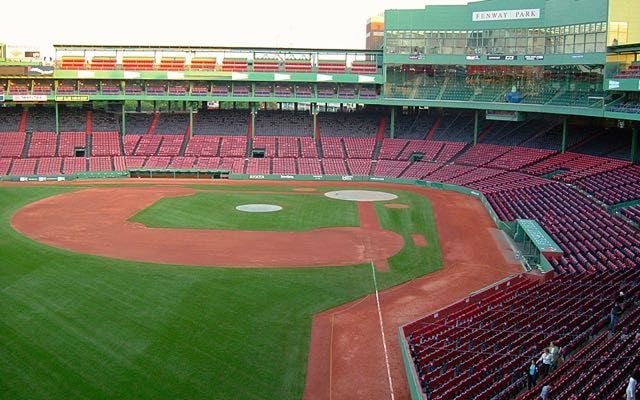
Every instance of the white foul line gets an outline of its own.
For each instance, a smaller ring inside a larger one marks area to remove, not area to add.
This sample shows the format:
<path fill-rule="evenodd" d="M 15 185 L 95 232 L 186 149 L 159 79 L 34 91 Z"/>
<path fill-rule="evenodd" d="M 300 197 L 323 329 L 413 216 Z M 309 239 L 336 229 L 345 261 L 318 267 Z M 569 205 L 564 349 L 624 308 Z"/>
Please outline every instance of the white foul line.
<path fill-rule="evenodd" d="M 395 398 L 390 369 L 388 353 L 385 335 L 381 309 L 377 284 L 375 269 L 372 259 L 370 262 L 373 278 L 377 308 L 380 326 L 382 341 L 384 352 L 387 374 L 390 391 L 390 396 L 391 400 L 395 400 Z"/>

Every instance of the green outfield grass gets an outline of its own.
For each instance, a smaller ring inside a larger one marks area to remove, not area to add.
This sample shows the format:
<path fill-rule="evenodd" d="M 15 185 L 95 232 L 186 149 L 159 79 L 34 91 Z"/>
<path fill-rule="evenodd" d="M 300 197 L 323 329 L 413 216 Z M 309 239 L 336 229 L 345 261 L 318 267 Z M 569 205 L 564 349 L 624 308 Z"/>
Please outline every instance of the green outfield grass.
<path fill-rule="evenodd" d="M 0 398 L 13 399 L 266 399 L 281 400 L 302 398 L 312 316 L 318 312 L 373 292 L 370 265 L 341 268 L 287 269 L 274 270 L 209 268 L 158 265 L 122 261 L 72 253 L 36 243 L 15 232 L 9 225 L 10 217 L 18 208 L 35 200 L 76 188 L 56 186 L 0 187 L 0 376 Z M 411 205 L 410 210 L 393 210 L 377 207 L 384 228 L 395 230 L 404 236 L 421 231 L 427 238 L 429 247 L 417 248 L 410 243 L 391 260 L 392 272 L 378 274 L 378 282 L 382 289 L 437 269 L 441 265 L 440 253 L 428 201 L 414 194 L 399 192 L 401 201 Z"/>
<path fill-rule="evenodd" d="M 300 231 L 339 226 L 357 226 L 359 222 L 356 203 L 330 199 L 324 196 L 295 193 L 285 194 L 268 194 L 217 192 L 210 190 L 200 192 L 191 196 L 162 199 L 150 207 L 140 212 L 132 218 L 133 221 L 142 223 L 150 227 L 187 228 L 237 230 Z M 271 204 L 283 207 L 281 211 L 270 213 L 249 213 L 235 210 L 235 206 L 252 203 Z"/>

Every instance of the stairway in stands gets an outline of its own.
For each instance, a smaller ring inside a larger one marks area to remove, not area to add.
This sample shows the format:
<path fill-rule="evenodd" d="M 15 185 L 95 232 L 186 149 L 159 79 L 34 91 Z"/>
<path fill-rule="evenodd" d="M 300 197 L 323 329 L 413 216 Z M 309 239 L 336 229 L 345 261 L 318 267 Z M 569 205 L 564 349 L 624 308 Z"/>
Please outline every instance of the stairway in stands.
<path fill-rule="evenodd" d="M 24 146 L 21 154 L 21 158 L 28 158 L 29 148 L 31 144 L 32 136 L 32 132 L 27 132 L 26 134 Z M 21 124 L 22 126 L 22 121 Z"/>
<path fill-rule="evenodd" d="M 156 112 L 153 117 L 152 121 L 146 134 L 150 135 L 154 134 L 155 130 L 156 127 L 159 121 L 160 115 L 160 113 Z"/>
<path fill-rule="evenodd" d="M 28 115 L 28 109 L 24 108 L 22 112 L 21 117 L 18 128 L 18 132 L 26 132 L 27 121 Z"/>

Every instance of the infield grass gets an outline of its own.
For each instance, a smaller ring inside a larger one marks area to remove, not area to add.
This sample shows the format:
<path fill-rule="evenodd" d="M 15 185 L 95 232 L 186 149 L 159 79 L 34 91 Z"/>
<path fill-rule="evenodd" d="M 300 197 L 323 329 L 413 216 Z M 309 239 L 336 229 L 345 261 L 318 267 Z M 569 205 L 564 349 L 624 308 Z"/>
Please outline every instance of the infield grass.
<path fill-rule="evenodd" d="M 10 216 L 22 206 L 41 198 L 74 189 L 60 186 L 34 186 L 30 187 L 0 187 L 0 369 L 0 397 L 8 399 L 251 399 L 293 400 L 302 398 L 312 317 L 315 313 L 371 293 L 373 289 L 370 267 L 366 265 L 338 268 L 289 269 L 243 269 L 203 268 L 149 264 L 116 260 L 68 252 L 37 243 L 15 232 L 9 225 Z M 380 288 L 411 279 L 439 267 L 440 254 L 429 208 L 407 215 L 408 210 L 392 210 L 378 207 L 381 223 L 405 236 L 417 231 L 424 232 L 430 245 L 424 248 L 408 246 L 391 260 L 391 272 L 377 274 Z M 419 196 L 402 192 L 400 200 L 418 208 L 429 204 Z"/>
<path fill-rule="evenodd" d="M 287 194 L 261 193 L 241 193 L 217 192 L 210 190 L 199 192 L 190 196 L 162 199 L 148 208 L 137 213 L 131 220 L 142 223 L 150 227 L 238 230 L 305 231 L 320 228 L 357 226 L 359 222 L 356 203 L 331 199 L 324 196 L 294 193 Z M 236 206 L 255 203 L 277 205 L 283 207 L 282 211 L 263 213 L 251 213 L 235 210 Z"/>

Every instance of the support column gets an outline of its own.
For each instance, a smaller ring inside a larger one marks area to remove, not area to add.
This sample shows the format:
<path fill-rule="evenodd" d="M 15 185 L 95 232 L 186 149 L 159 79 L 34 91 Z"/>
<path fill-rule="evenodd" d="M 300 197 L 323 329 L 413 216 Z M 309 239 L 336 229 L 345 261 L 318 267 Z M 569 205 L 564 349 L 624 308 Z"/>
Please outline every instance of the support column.
<path fill-rule="evenodd" d="M 55 105 L 55 128 L 56 134 L 60 134 L 59 119 L 59 103 L 56 102 Z"/>
<path fill-rule="evenodd" d="M 250 132 L 251 138 L 254 138 L 255 136 L 255 116 L 257 112 L 255 103 L 252 103 L 251 106 L 251 123 Z"/>
<path fill-rule="evenodd" d="M 564 117 L 563 122 L 562 134 L 561 153 L 565 154 L 566 149 L 567 138 L 568 132 L 568 119 Z"/>
<path fill-rule="evenodd" d="M 638 128 L 636 123 L 632 123 L 631 126 L 632 130 L 631 147 L 631 152 L 630 159 L 633 164 L 637 164 L 638 162 Z"/>
<path fill-rule="evenodd" d="M 474 121 L 474 133 L 473 142 L 475 146 L 478 142 L 479 118 L 479 111 L 477 110 L 475 110 Z"/>
<path fill-rule="evenodd" d="M 311 110 L 313 117 L 313 137 L 316 141 L 317 139 L 317 104 L 315 103 L 311 103 Z"/>
<path fill-rule="evenodd" d="M 390 124 L 390 138 L 394 139 L 395 137 L 395 123 L 396 111 L 396 107 L 392 107 L 391 109 Z"/>
<path fill-rule="evenodd" d="M 193 132 L 193 110 L 191 107 L 189 110 L 189 138 L 192 138 L 194 133 Z"/>
<path fill-rule="evenodd" d="M 121 108 L 121 128 L 122 132 L 121 133 L 123 137 L 126 133 L 126 117 L 125 108 L 125 104 L 123 101 Z"/>

